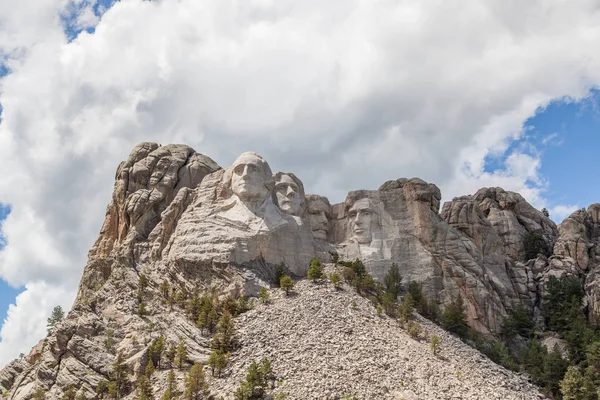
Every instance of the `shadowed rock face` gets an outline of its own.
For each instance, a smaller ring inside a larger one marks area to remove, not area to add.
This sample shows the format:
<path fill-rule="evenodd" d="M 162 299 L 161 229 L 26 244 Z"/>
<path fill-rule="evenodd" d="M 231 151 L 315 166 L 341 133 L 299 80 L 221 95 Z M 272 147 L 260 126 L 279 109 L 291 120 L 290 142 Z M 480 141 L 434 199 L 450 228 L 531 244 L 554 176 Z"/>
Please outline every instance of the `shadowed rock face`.
<path fill-rule="evenodd" d="M 297 277 L 305 276 L 312 257 L 327 261 L 330 253 L 337 250 L 343 260 L 363 259 L 369 273 L 381 281 L 393 263 L 398 264 L 405 284 L 413 280 L 421 282 L 424 294 L 443 307 L 460 293 L 465 300 L 470 325 L 479 331 L 497 333 L 507 310 L 521 302 L 537 313 L 544 281 L 548 276 L 575 273 L 587 278 L 587 290 L 594 308 L 600 300 L 596 275 L 598 239 L 600 235 L 600 204 L 572 214 L 559 228 L 517 194 L 497 188 L 483 188 L 474 195 L 456 198 L 444 204 L 440 214 L 441 193 L 436 186 L 416 178 L 387 181 L 377 190 L 350 191 L 343 203 L 331 205 L 323 195 L 305 195 L 302 181 L 292 173 L 272 173 L 267 160 L 254 153 L 244 153 L 227 168 L 221 168 L 213 160 L 184 145 L 160 146 L 154 143 L 140 143 L 117 169 L 113 194 L 99 237 L 90 251 L 73 309 L 52 335 L 35 348 L 25 362 L 15 362 L 0 371 L 0 392 L 11 389 L 11 400 L 28 399 L 37 386 L 50 390 L 50 398 L 60 398 L 70 384 L 83 389 L 90 398 L 100 380 L 106 379 L 117 351 L 121 351 L 131 372 L 138 375 L 145 362 L 146 346 L 161 331 L 174 343 L 184 340 L 193 361 L 206 362 L 211 346 L 180 309 L 173 312 L 162 299 L 157 287 L 166 279 L 177 291 L 208 291 L 212 287 L 220 288 L 221 294 L 254 295 L 274 278 L 278 267 Z M 532 231 L 540 233 L 549 250 L 554 248 L 554 255 L 525 260 L 525 237 Z M 150 280 L 145 298 L 150 314 L 143 318 L 136 315 L 138 282 L 142 272 Z M 115 337 L 115 349 L 107 352 L 106 339 Z"/>

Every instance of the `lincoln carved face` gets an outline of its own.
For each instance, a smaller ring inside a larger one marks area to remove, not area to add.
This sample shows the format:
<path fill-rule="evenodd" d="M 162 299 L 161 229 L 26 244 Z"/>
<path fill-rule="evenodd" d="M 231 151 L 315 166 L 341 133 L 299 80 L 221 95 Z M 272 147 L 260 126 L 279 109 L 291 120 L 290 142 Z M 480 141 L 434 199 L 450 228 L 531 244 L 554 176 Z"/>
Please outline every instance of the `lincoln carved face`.
<path fill-rule="evenodd" d="M 368 198 L 364 198 L 357 201 L 348 211 L 348 220 L 351 233 L 354 240 L 361 244 L 367 244 L 372 242 L 373 234 L 379 227 L 378 216 L 375 212 Z"/>
<path fill-rule="evenodd" d="M 307 217 L 314 237 L 321 240 L 326 240 L 329 228 L 330 211 L 331 207 L 326 197 L 315 195 L 307 195 Z"/>
<path fill-rule="evenodd" d="M 269 194 L 269 182 L 272 178 L 270 168 L 263 158 L 254 153 L 248 152 L 238 157 L 232 165 L 232 169 L 231 188 L 233 193 L 243 200 L 248 199 L 255 199 L 266 198 Z"/>
<path fill-rule="evenodd" d="M 275 199 L 277 204 L 284 213 L 295 216 L 300 216 L 302 211 L 302 204 L 304 196 L 304 191 L 301 183 L 295 175 L 287 173 L 277 173 L 275 176 Z"/>

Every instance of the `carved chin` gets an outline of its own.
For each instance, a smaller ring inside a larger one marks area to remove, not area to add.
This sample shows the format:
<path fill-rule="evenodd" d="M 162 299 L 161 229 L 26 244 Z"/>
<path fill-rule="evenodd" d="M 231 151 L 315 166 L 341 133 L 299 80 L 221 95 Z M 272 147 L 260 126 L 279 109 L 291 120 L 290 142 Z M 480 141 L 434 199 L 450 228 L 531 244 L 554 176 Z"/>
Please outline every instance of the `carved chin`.
<path fill-rule="evenodd" d="M 372 238 L 370 234 L 370 233 L 365 232 L 363 233 L 355 233 L 354 238 L 359 244 L 370 244 Z"/>

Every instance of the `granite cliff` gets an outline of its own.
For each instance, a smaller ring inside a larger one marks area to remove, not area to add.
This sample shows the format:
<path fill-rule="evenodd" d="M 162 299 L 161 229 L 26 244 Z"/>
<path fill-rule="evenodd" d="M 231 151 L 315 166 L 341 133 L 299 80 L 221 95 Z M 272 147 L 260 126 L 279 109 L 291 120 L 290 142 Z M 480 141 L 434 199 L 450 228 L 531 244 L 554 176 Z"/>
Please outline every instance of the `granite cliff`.
<path fill-rule="evenodd" d="M 377 190 L 350 191 L 343 203 L 331 205 L 323 195 L 305 194 L 302 181 L 292 173 L 272 172 L 266 160 L 254 153 L 244 153 L 227 168 L 221 168 L 213 160 L 184 145 L 140 143 L 117 169 L 113 194 L 99 237 L 90 251 L 73 308 L 65 319 L 22 360 L 13 361 L 0 371 L 0 391 L 13 400 L 28 399 L 37 387 L 45 390 L 49 398 L 60 398 L 70 385 L 91 398 L 100 382 L 109 378 L 116 354 L 121 354 L 130 373 L 131 387 L 148 362 L 148 346 L 162 334 L 168 343 L 185 343 L 189 362 L 205 362 L 211 352 L 210 337 L 200 332 L 184 308 L 165 300 L 179 293 L 212 293 L 215 299 L 255 297 L 261 288 L 269 288 L 279 270 L 295 278 L 305 277 L 311 259 L 316 257 L 327 263 L 334 252 L 343 260 L 361 259 L 374 279 L 381 281 L 393 264 L 397 264 L 405 282 L 419 281 L 424 295 L 442 309 L 460 294 L 464 300 L 470 326 L 488 336 L 498 335 L 507 312 L 523 304 L 533 317 L 539 317 L 545 282 L 549 276 L 576 275 L 585 287 L 590 312 L 596 312 L 600 301 L 597 267 L 599 259 L 600 203 L 574 213 L 559 226 L 517 194 L 498 188 L 483 188 L 473 195 L 456 198 L 441 207 L 441 191 L 433 184 L 414 178 L 386 182 Z M 268 355 L 286 383 L 275 391 L 288 393 L 291 398 L 338 398 L 345 393 L 370 398 L 475 398 L 494 391 L 501 398 L 527 399 L 544 397 L 523 379 L 496 366 L 492 368 L 479 354 L 425 321 L 426 330 L 442 335 L 446 358 L 427 356 L 427 369 L 417 366 L 428 348 L 417 344 L 392 320 L 375 316 L 373 308 L 349 289 L 341 291 L 300 282 L 296 298 L 273 293 L 274 303 L 271 307 L 260 305 L 236 318 L 241 337 L 241 350 L 234 351 L 226 375 L 211 382 L 212 395 L 228 397 L 248 362 Z M 312 360 L 329 353 L 325 378 L 310 376 Z M 374 339 L 356 347 L 345 336 L 331 330 L 334 326 L 364 339 L 372 332 Z M 157 397 L 163 393 L 167 372 L 159 371 L 151 380 Z M 526 245 L 533 234 L 541 244 L 539 253 L 531 256 Z M 456 383 L 443 383 L 446 374 L 469 370 Z M 294 320 L 285 314 L 287 309 L 303 315 Z M 400 353 L 382 362 L 385 353 L 396 350 Z M 320 348 L 318 337 L 326 337 L 329 344 Z M 356 385 L 357 378 L 368 379 L 368 385 Z M 138 311 L 142 300 L 147 311 L 141 315 Z M 350 302 L 358 303 L 358 309 L 347 309 Z M 173 292 L 164 294 L 164 281 Z M 130 390 L 125 398 L 135 398 L 135 391 Z M 376 378 L 390 373 L 389 381 Z M 183 372 L 176 374 L 181 385 Z M 148 282 L 140 287 L 140 277 Z"/>

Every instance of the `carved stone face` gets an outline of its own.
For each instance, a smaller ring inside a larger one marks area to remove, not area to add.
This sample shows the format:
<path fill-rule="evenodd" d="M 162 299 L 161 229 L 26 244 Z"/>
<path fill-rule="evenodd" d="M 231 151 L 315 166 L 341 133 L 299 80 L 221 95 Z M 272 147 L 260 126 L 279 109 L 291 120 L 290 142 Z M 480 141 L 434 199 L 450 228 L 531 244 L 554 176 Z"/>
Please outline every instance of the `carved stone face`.
<path fill-rule="evenodd" d="M 377 215 L 374 211 L 368 198 L 358 200 L 348 211 L 348 220 L 352 236 L 359 244 L 367 244 L 372 241 L 373 231 L 377 229 Z"/>
<path fill-rule="evenodd" d="M 253 199 L 264 198 L 269 195 L 269 191 L 267 184 L 271 176 L 271 172 L 263 159 L 253 153 L 244 153 L 233 163 L 232 168 L 231 190 L 241 199 Z"/>
<path fill-rule="evenodd" d="M 314 237 L 322 240 L 326 240 L 329 228 L 330 205 L 320 197 L 307 197 L 307 209 L 308 213 L 307 217 Z"/>
<path fill-rule="evenodd" d="M 302 194 L 299 187 L 293 179 L 288 174 L 282 174 L 276 182 L 275 185 L 275 194 L 277 203 L 282 211 L 289 215 L 299 216 L 301 211 Z"/>

